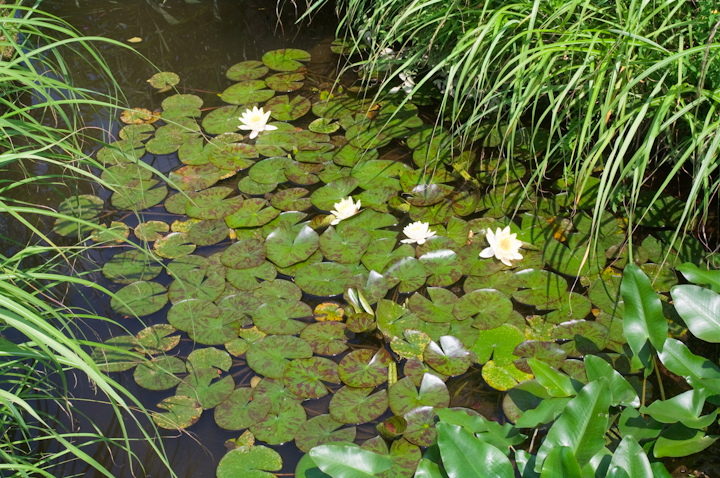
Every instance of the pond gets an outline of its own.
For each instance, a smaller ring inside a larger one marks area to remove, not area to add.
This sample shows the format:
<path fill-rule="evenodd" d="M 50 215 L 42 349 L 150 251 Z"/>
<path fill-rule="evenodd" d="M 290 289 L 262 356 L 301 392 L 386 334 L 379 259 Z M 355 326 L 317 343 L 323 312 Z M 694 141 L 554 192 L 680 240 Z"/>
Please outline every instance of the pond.
<path fill-rule="evenodd" d="M 502 132 L 489 124 L 476 151 L 459 151 L 442 129 L 425 120 L 424 111 L 400 96 L 377 103 L 351 88 L 332 85 L 339 57 L 332 53 L 335 19 L 327 10 L 297 30 L 292 11 L 278 24 L 273 2 L 123 2 L 54 2 L 52 11 L 86 33 L 129 42 L 164 73 L 159 76 L 143 59 L 109 45 L 102 48 L 130 106 L 139 108 L 108 119 L 89 120 L 112 144 L 94 153 L 108 168 L 102 179 L 117 186 L 117 192 L 93 188 L 80 197 L 84 218 L 107 226 L 109 233 L 93 236 L 100 245 L 89 257 L 95 281 L 115 293 L 114 299 L 77 289 L 67 299 L 74 308 L 89 306 L 125 326 L 102 330 L 89 327 L 84 331 L 117 348 L 115 352 L 96 349 L 93 356 L 150 410 L 166 438 L 163 444 L 178 476 L 211 477 L 232 444 L 248 427 L 259 444 L 279 451 L 283 465 L 264 468 L 291 477 L 299 460 L 314 444 L 348 440 L 385 455 L 389 449 L 378 433 L 392 437 L 393 476 L 411 476 L 421 457 L 421 448 L 436 443 L 435 412 L 450 407 L 464 407 L 498 422 L 516 421 L 542 401 L 539 383 L 562 370 L 568 386 L 551 396 L 560 408 L 589 380 L 582 357 L 596 354 L 625 374 L 638 372 L 622 328 L 623 304 L 618 295 L 621 272 L 628 262 L 623 220 L 608 212 L 600 217 L 600 254 L 584 259 L 592 225 L 590 211 L 597 180 L 575 197 L 569 184 L 555 182 L 553 196 L 528 195 L 521 185 L 535 153 L 528 139 L 519 136 L 511 168 L 495 168 Z M 648 208 L 640 223 L 646 229 L 633 260 L 664 294 L 677 282 L 676 272 L 663 263 L 670 231 L 666 228 L 683 209 L 680 200 L 666 196 L 661 210 Z M 269 130 L 251 134 L 238 128 L 240 114 L 255 104 L 272 113 Z M 91 403 L 85 417 L 111 434 L 120 429 L 105 407 Z M 148 476 L 168 476 L 150 450 L 138 443 L 133 447 Z M 636 376 L 628 376 L 628 404 L 651 397 L 653 387 Z M 118 476 L 134 476 L 125 458 L 98 450 L 96 456 Z M 522 442 L 524 436 L 489 421 L 487 427 L 507 447 Z M 94 388 L 81 380 L 73 391 L 77 400 L 93 399 Z M 91 231 L 65 225 L 54 229 L 63 236 L 87 236 Z M 113 234 L 124 235 L 152 252 L 114 243 Z M 545 422 L 527 414 L 523 423 L 531 429 Z M 153 358 L 153 366 L 141 365 L 138 353 Z M 698 252 L 693 247 L 672 254 L 687 257 Z M 98 78 L 89 75 L 84 79 L 91 88 Z"/>

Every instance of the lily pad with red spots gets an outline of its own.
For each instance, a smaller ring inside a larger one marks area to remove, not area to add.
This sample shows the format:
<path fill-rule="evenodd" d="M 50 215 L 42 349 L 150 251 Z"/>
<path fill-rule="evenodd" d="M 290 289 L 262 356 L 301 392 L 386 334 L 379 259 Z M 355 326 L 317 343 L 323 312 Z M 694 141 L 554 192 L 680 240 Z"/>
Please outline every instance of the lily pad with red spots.
<path fill-rule="evenodd" d="M 301 301 L 280 299 L 273 301 L 264 303 L 253 312 L 253 320 L 256 326 L 262 331 L 268 334 L 273 334 L 294 335 L 302 331 L 309 324 L 295 319 L 307 318 L 312 316 L 312 309 L 306 304 Z"/>
<path fill-rule="evenodd" d="M 265 243 L 267 250 L 267 258 L 278 266 L 284 268 L 308 259 L 319 248 L 319 238 L 317 233 L 308 226 L 304 226 L 298 231 L 286 224 L 281 224 L 278 228 L 274 229 L 267 237 Z"/>
<path fill-rule="evenodd" d="M 452 291 L 438 287 L 428 287 L 427 292 L 431 299 L 429 299 L 418 293 L 411 296 L 408 302 L 409 307 L 418 317 L 426 322 L 435 323 L 442 323 L 451 322 L 454 317 L 452 311 L 455 304 L 458 298 Z"/>
<path fill-rule="evenodd" d="M 390 387 L 389 392 L 389 405 L 394 414 L 398 415 L 402 415 L 418 407 L 428 406 L 433 407 L 446 408 L 450 402 L 450 397 L 446 384 L 439 378 L 430 374 L 425 374 L 418 390 L 415 386 L 410 378 L 406 377 L 400 380 Z"/>
<path fill-rule="evenodd" d="M 227 78 L 234 81 L 241 81 L 257 79 L 263 77 L 270 70 L 261 61 L 253 60 L 245 61 L 232 65 L 226 72 Z"/>
<path fill-rule="evenodd" d="M 262 58 L 262 62 L 268 67 L 276 71 L 291 72 L 303 67 L 302 62 L 309 62 L 311 59 L 311 55 L 306 51 L 298 49 L 280 49 L 266 52 Z"/>
<path fill-rule="evenodd" d="M 224 90 L 220 96 L 224 102 L 236 105 L 243 105 L 251 103 L 258 103 L 267 101 L 274 96 L 275 92 L 267 87 L 264 81 L 255 79 L 253 80 L 245 80 L 235 84 Z"/>
<path fill-rule="evenodd" d="M 404 415 L 407 423 L 407 427 L 403 436 L 407 441 L 413 444 L 426 447 L 431 446 L 437 442 L 437 431 L 435 428 L 435 409 L 430 406 L 423 406 L 411 410 Z"/>
<path fill-rule="evenodd" d="M 509 319 L 513 309 L 513 305 L 510 299 L 502 293 L 493 289 L 479 289 L 466 294 L 455 303 L 453 310 L 455 317 L 459 320 L 465 320 L 469 318 L 473 318 L 473 326 L 485 330 L 494 328 L 504 323 Z"/>
<path fill-rule="evenodd" d="M 264 441 L 271 445 L 278 445 L 293 440 L 299 429 L 306 420 L 306 413 L 302 406 L 298 402 L 291 400 L 284 400 L 280 405 L 277 411 L 272 411 L 262 420 L 256 424 L 250 427 L 250 431 L 254 434 L 257 439 Z"/>
<path fill-rule="evenodd" d="M 333 356 L 344 352 L 348 347 L 346 344 L 348 338 L 345 324 L 341 322 L 326 321 L 328 322 L 317 322 L 309 325 L 301 331 L 300 337 L 308 343 L 316 354 Z"/>
<path fill-rule="evenodd" d="M 302 451 L 307 453 L 315 446 L 340 442 L 353 442 L 356 435 L 356 427 L 341 428 L 344 424 L 333 420 L 330 415 L 319 415 L 305 422 L 300 428 L 295 438 L 295 445 Z"/>
<path fill-rule="evenodd" d="M 217 381 L 214 381 L 218 376 L 217 370 L 213 367 L 202 368 L 192 367 L 190 363 L 187 369 L 191 372 L 178 387 L 176 394 L 183 396 L 189 396 L 197 399 L 201 406 L 205 409 L 213 408 L 227 399 L 233 392 L 235 385 L 232 376 L 228 375 Z"/>
<path fill-rule="evenodd" d="M 222 253 L 221 260 L 224 266 L 234 269 L 248 269 L 260 266 L 265 262 L 266 253 L 264 243 L 257 239 L 250 238 L 248 239 L 243 239 L 230 246 Z"/>
<path fill-rule="evenodd" d="M 165 399 L 156 406 L 167 411 L 163 413 L 155 412 L 152 413 L 152 419 L 158 427 L 173 430 L 186 428 L 197 422 L 202 413 L 202 408 L 197 399 L 185 396 L 180 396 L 176 395 Z"/>
<path fill-rule="evenodd" d="M 271 117 L 279 121 L 294 121 L 300 118 L 309 112 L 311 107 L 310 101 L 303 97 L 298 95 L 290 99 L 288 95 L 280 95 L 271 99 L 265 104 L 265 108 L 271 110 Z"/>
<path fill-rule="evenodd" d="M 222 428 L 228 430 L 238 430 L 251 427 L 265 418 L 270 411 L 271 407 L 270 399 L 265 395 L 261 393 L 255 393 L 254 389 L 250 388 L 237 388 L 233 392 L 227 399 L 215 407 L 214 416 L 215 422 Z"/>
<path fill-rule="evenodd" d="M 225 218 L 227 225 L 232 228 L 244 228 L 261 226 L 271 221 L 280 214 L 279 210 L 267 205 L 268 201 L 264 199 L 257 198 L 245 199 L 241 208 L 231 215 Z"/>
<path fill-rule="evenodd" d="M 155 391 L 167 390 L 175 386 L 180 382 L 180 378 L 175 375 L 186 371 L 185 363 L 177 357 L 171 356 L 160 356 L 153 359 L 152 361 L 139 364 L 133 373 L 133 377 L 138 385 L 144 388 Z"/>
<path fill-rule="evenodd" d="M 283 378 L 285 385 L 292 393 L 303 398 L 319 398 L 328 394 L 329 392 L 324 382 L 339 384 L 340 380 L 337 370 L 337 364 L 331 360 L 321 357 L 313 357 L 305 359 L 296 359 L 289 363 L 285 368 Z"/>
<path fill-rule="evenodd" d="M 424 351 L 424 359 L 426 363 L 442 374 L 446 375 L 455 376 L 465 373 L 472 364 L 472 353 L 466 349 L 460 340 L 453 336 L 449 335 L 440 337 L 440 345 L 432 341 Z"/>
<path fill-rule="evenodd" d="M 329 412 L 331 417 L 335 420 L 342 423 L 367 423 L 379 417 L 387 410 L 388 404 L 388 395 L 386 390 L 381 390 L 371 395 L 374 389 L 373 387 L 363 388 L 356 388 L 344 386 L 335 393 L 332 398 L 329 405 Z"/>
<path fill-rule="evenodd" d="M 256 372 L 266 377 L 279 379 L 283 377 L 285 368 L 292 360 L 312 357 L 313 353 L 311 348 L 305 340 L 292 336 L 277 335 L 279 336 L 270 335 L 253 343 L 250 346 L 246 354 L 247 362 L 249 367 Z"/>
<path fill-rule="evenodd" d="M 375 387 L 387 381 L 388 377 L 388 366 L 392 359 L 390 355 L 385 348 L 381 348 L 376 352 L 370 349 L 362 349 L 352 352 L 343 358 L 339 366 L 338 371 L 340 377 L 344 383 L 352 387 L 360 388 L 365 387 Z"/>

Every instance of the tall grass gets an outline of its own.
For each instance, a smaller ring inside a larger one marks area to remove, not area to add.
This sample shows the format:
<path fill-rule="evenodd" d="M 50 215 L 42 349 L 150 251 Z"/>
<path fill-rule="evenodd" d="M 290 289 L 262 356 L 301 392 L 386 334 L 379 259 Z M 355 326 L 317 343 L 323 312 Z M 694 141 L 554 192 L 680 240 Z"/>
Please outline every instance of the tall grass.
<path fill-rule="evenodd" d="M 386 48 L 395 49 L 392 72 L 384 77 L 379 89 L 386 90 L 403 70 L 416 74 L 414 93 L 443 80 L 448 86 L 441 97 L 438 118 L 448 118 L 445 124 L 465 146 L 483 138 L 491 125 L 499 129 L 504 139 L 501 157 L 512 158 L 516 132 L 526 127 L 536 139 L 549 132 L 549 141 L 536 141 L 537 154 L 529 187 L 535 187 L 555 167 L 581 191 L 593 174 L 600 178 L 600 191 L 594 207 L 595 218 L 608 207 L 613 197 L 627 188 L 631 227 L 637 220 L 633 215 L 641 187 L 660 169 L 664 177 L 655 181 L 659 194 L 684 170 L 693 178 L 678 231 L 698 219 L 705 220 L 718 188 L 717 166 L 720 72 L 716 31 L 720 20 L 717 1 L 689 2 L 682 0 L 493 0 L 474 2 L 463 0 L 337 0 L 341 35 L 357 47 L 369 41 L 369 53 L 347 67 L 376 68 Z M 310 0 L 310 14 L 328 0 Z"/>
<path fill-rule="evenodd" d="M 102 476 L 114 475 L 92 456 L 99 445 L 114 453 L 128 453 L 132 467 L 142 469 L 142 463 L 133 458 L 132 439 L 126 426 L 127 420 L 141 431 L 140 439 L 147 441 L 166 467 L 170 467 L 154 426 L 147 432 L 148 412 L 129 392 L 102 372 L 88 353 L 90 347 L 99 345 L 81 335 L 78 322 L 111 322 L 91 311 L 79 312 L 65 303 L 64 294 L 68 289 L 88 288 L 108 292 L 83 276 L 75 267 L 91 246 L 84 243 L 58 243 L 48 233 L 56 219 L 75 220 L 52 209 L 65 197 L 70 197 L 99 180 L 88 166 L 97 164 L 86 155 L 90 139 L 81 115 L 93 109 L 116 108 L 119 93 L 109 69 L 92 44 L 101 41 L 116 43 L 105 39 L 83 37 L 59 19 L 36 9 L 13 5 L 0 5 L 0 45 L 3 57 L 0 67 L 0 242 L 13 254 L 0 255 L 0 477 L 54 476 L 52 470 L 60 464 L 78 460 L 85 463 L 83 473 L 93 469 Z M 72 419 L 83 414 L 70 399 L 67 379 L 71 374 L 85 376 L 98 391 L 97 401 L 107 403 L 121 429 L 120 437 L 106 436 L 98 427 L 76 430 Z M 72 86 L 71 72 L 77 68 L 92 70 L 100 77 L 108 79 L 105 92 L 91 91 Z"/>

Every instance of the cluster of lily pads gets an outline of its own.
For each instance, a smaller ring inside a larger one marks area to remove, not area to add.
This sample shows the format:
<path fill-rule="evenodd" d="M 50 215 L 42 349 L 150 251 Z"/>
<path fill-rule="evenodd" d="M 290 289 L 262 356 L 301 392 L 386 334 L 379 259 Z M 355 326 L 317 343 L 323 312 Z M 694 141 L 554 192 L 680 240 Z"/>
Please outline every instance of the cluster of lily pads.
<path fill-rule="evenodd" d="M 512 422 L 537 405 L 517 398 L 538 388 L 530 362 L 542 362 L 587 384 L 584 356 L 594 353 L 625 374 L 638 371 L 623 332 L 623 303 L 618 293 L 622 270 L 628 262 L 626 223 L 607 212 L 602 218 L 596 254 L 585 255 L 590 238 L 594 182 L 580 192 L 560 182 L 551 196 L 536 196 L 523 189 L 524 160 L 532 158 L 533 147 L 519 134 L 515 160 L 499 168 L 491 153 L 502 140 L 502 131 L 490 124 L 480 142 L 492 158 L 479 161 L 473 151 L 459 151 L 443 128 L 424 125 L 414 104 L 364 99 L 361 94 L 315 91 L 303 86 L 305 51 L 288 49 L 266 53 L 261 61 L 246 61 L 230 67 L 226 76 L 236 82 L 219 95 L 226 104 L 203 115 L 201 97 L 178 93 L 163 100 L 161 113 L 138 109 L 124 113 L 120 139 L 98 151 L 97 160 L 105 166 L 101 179 L 115 190 L 109 204 L 118 211 L 168 211 L 174 221 L 147 221 L 132 228 L 139 247 L 115 254 L 101 269 L 105 277 L 118 285 L 111 300 L 112 309 L 122 316 L 143 317 L 162 311 L 170 301 L 165 323 L 157 323 L 132 336 L 113 337 L 92 356 L 108 372 L 132 370 L 137 384 L 154 391 L 177 387 L 175 395 L 162 401 L 153 417 L 158 426 L 171 429 L 189 427 L 211 408 L 217 425 L 228 430 L 250 430 L 239 443 L 246 455 L 230 452 L 219 466 L 218 477 L 246 471 L 256 459 L 276 463 L 272 450 L 254 445 L 249 456 L 246 445 L 256 439 L 272 445 L 293 441 L 303 452 L 323 443 L 354 441 L 357 424 L 380 421 L 392 437 L 393 476 L 411 476 L 421 457 L 420 448 L 436 443 L 436 410 L 454 405 L 445 382 L 477 369 L 488 386 L 507 393 L 502 408 Z M 669 248 L 673 233 L 660 229 L 680 215 L 684 206 L 669 195 L 651 209 L 637 211 L 649 233 L 633 251 L 633 260 L 653 281 L 656 292 L 666 292 L 678 281 L 671 266 L 677 259 L 695 261 L 704 248 L 691 237 L 677 251 Z M 59 210 L 77 220 L 58 220 L 55 232 L 107 243 L 129 237 L 131 228 L 123 223 L 100 224 L 107 207 L 99 197 L 85 195 L 66 199 Z M 247 139 L 238 131 L 243 113 L 259 106 L 274 120 Z M 259 378 L 249 387 L 237 387 L 230 372 L 234 357 L 242 357 Z M 176 154 L 181 165 L 164 179 L 148 166 L 147 156 Z M 511 232 L 522 244 L 521 256 L 498 254 L 494 231 L 507 240 Z M 303 403 L 332 393 L 327 413 L 308 420 Z M 199 346 L 184 359 L 172 354 L 183 332 Z M 173 280 L 167 288 L 155 279 L 166 272 Z M 389 411 L 403 426 L 383 421 Z M 314 309 L 309 303 L 332 299 Z"/>

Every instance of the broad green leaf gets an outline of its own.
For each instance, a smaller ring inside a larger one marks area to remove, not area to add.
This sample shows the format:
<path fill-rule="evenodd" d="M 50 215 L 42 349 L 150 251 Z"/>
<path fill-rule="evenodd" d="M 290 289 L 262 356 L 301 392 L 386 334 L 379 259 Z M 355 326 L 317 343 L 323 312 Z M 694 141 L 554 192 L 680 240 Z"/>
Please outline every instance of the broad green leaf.
<path fill-rule="evenodd" d="M 462 427 L 439 422 L 437 426 L 438 432 L 438 442 L 445 469 L 450 478 L 514 478 L 513 468 L 509 460 L 501 451 L 477 438 L 471 433 Z"/>
<path fill-rule="evenodd" d="M 720 295 L 710 290 L 694 285 L 677 285 L 671 289 L 671 295 L 677 312 L 685 322 L 689 330 L 698 338 L 705 341 L 715 343 L 720 342 Z"/>
<path fill-rule="evenodd" d="M 345 356 L 340 363 L 338 370 L 341 380 L 346 384 L 352 387 L 374 387 L 380 385 L 386 381 L 388 376 L 388 365 L 392 360 L 389 353 L 383 347 L 376 352 L 371 349 L 362 349 L 354 351 Z"/>
<path fill-rule="evenodd" d="M 158 427 L 172 430 L 176 430 L 182 428 L 186 428 L 197 422 L 202 413 L 202 407 L 196 399 L 185 396 L 177 396 L 177 395 L 165 399 L 156 406 L 167 411 L 163 413 L 153 412 L 152 419 Z"/>
<path fill-rule="evenodd" d="M 322 445 L 312 449 L 309 453 L 312 459 L 322 471 L 335 478 L 372 478 L 385 471 L 391 468 L 392 462 L 389 458 L 363 449 L 350 446 L 336 445 Z"/>
<path fill-rule="evenodd" d="M 552 449 L 543 463 L 542 470 L 540 478 L 582 478 L 582 471 L 570 448 L 562 446 L 559 446 Z"/>
<path fill-rule="evenodd" d="M 554 397 L 565 397 L 574 396 L 577 392 L 575 385 L 570 377 L 558 371 L 545 363 L 531 357 L 528 362 L 536 378 L 540 384 L 547 388 L 549 394 Z"/>
<path fill-rule="evenodd" d="M 699 390 L 694 389 L 682 393 L 666 400 L 656 400 L 648 406 L 641 407 L 639 411 L 650 416 L 661 423 L 673 423 L 680 422 L 684 425 L 690 428 L 704 428 L 708 426 L 715 420 L 718 411 L 717 409 L 711 414 L 701 417 L 702 412 L 707 392 L 703 389 Z"/>
<path fill-rule="evenodd" d="M 261 61 L 253 60 L 248 61 L 244 61 L 233 65 L 226 70 L 226 75 L 230 80 L 239 81 L 257 79 L 263 77 L 269 70 Z"/>
<path fill-rule="evenodd" d="M 294 300 L 279 299 L 270 302 L 264 303 L 253 312 L 253 320 L 258 329 L 268 334 L 273 334 L 294 335 L 302 331 L 307 325 L 307 323 L 295 319 L 307 318 L 312 316 L 312 309 L 306 304 L 302 302 Z"/>
<path fill-rule="evenodd" d="M 649 460 L 643 449 L 633 437 L 624 437 L 614 452 L 610 465 L 610 470 L 614 467 L 619 467 L 626 471 L 628 476 L 634 478 L 653 478 L 654 476 Z"/>
<path fill-rule="evenodd" d="M 704 431 L 686 427 L 680 423 L 676 423 L 663 431 L 658 438 L 653 448 L 653 454 L 655 458 L 674 457 L 683 457 L 697 453 L 705 449 L 711 445 L 720 437 L 716 435 L 706 435 Z"/>
<path fill-rule="evenodd" d="M 589 382 L 591 382 L 603 376 L 607 378 L 612 396 L 611 405 L 614 406 L 622 405 L 628 407 L 637 407 L 641 404 L 637 393 L 624 377 L 617 372 L 613 367 L 600 357 L 589 355 L 585 356 L 585 368 Z"/>

